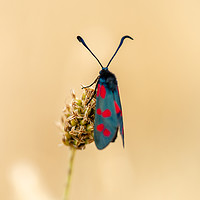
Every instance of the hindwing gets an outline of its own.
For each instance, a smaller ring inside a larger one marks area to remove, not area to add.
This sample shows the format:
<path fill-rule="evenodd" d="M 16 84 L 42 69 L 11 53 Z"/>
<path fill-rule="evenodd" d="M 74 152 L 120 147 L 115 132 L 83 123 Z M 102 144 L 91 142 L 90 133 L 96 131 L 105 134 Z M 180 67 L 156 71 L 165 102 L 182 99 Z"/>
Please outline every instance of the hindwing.
<path fill-rule="evenodd" d="M 120 98 L 118 86 L 117 88 L 114 92 L 114 100 L 115 108 L 117 115 L 118 121 L 118 125 L 120 128 L 120 133 L 122 137 L 123 145 L 124 147 L 124 130 L 123 123 L 122 108 Z"/>

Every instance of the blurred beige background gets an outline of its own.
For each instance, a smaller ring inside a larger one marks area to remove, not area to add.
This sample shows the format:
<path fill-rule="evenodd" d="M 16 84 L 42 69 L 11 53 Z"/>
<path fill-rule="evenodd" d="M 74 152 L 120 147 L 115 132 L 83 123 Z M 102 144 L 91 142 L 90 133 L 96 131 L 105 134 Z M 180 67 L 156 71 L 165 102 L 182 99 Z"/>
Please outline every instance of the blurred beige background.
<path fill-rule="evenodd" d="M 49 0 L 21 1 L 0 0 L 0 89 L 1 93 L 0 104 L 0 199 L 9 200 L 62 200 L 68 170 L 69 151 L 68 147 L 59 147 L 61 137 L 55 123 L 59 118 L 65 101 L 71 101 L 70 88 L 74 88 L 79 96 L 81 93 L 80 84 L 90 84 L 96 77 L 100 69 L 99 65 L 84 47 L 77 41 L 76 36 L 81 35 L 92 50 L 105 66 L 116 49 L 122 36 L 128 34 L 133 37 L 134 41 L 126 40 L 116 57 L 110 65 L 110 70 L 115 73 L 118 79 L 124 114 L 126 149 L 122 148 L 120 136 L 116 142 L 102 151 L 98 151 L 93 144 L 89 145 L 85 151 L 79 151 L 76 155 L 70 196 L 72 200 L 111 200 L 131 199 L 138 200 L 200 200 L 200 194 L 200 122 L 200 77 L 200 28 L 199 24 L 200 16 L 200 2 L 196 0 L 140 1 L 105 1 L 66 1 L 62 0 L 54 1 Z"/>

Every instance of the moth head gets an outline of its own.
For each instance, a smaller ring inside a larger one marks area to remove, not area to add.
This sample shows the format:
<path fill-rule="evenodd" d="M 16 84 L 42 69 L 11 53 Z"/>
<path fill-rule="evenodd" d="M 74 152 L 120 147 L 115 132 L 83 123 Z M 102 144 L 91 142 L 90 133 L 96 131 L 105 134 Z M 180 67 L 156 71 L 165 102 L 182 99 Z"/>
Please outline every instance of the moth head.
<path fill-rule="evenodd" d="M 107 72 L 108 71 L 108 67 L 104 67 L 100 70 L 99 74 L 102 75 L 102 74 Z"/>

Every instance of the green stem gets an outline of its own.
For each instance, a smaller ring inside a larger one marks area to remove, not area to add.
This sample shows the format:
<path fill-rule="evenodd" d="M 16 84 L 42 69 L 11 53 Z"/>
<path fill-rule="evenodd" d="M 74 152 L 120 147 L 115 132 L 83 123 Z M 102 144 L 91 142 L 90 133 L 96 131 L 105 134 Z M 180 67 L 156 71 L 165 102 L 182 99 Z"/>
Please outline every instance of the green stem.
<path fill-rule="evenodd" d="M 69 198 L 69 193 L 71 181 L 72 171 L 73 167 L 73 163 L 75 155 L 76 148 L 75 150 L 75 148 L 71 148 L 71 155 L 70 160 L 68 173 L 67 184 L 65 190 L 64 196 L 64 200 L 68 200 Z"/>

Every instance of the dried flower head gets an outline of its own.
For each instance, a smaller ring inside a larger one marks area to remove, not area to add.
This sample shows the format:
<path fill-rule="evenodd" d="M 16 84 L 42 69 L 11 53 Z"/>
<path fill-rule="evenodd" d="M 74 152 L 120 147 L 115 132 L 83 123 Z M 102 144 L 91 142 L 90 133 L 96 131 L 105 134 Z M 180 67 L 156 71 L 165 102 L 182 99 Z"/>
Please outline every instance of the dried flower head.
<path fill-rule="evenodd" d="M 63 136 L 62 140 L 65 145 L 77 149 L 81 149 L 79 150 L 85 149 L 86 145 L 92 143 L 94 140 L 94 126 L 95 110 L 96 100 L 94 97 L 87 106 L 87 103 L 93 95 L 94 89 L 88 88 L 84 88 L 84 91 L 81 98 L 79 100 L 76 96 L 74 91 L 72 91 L 72 101 L 70 105 L 68 104 L 65 105 L 61 119 L 61 128 L 64 133 Z"/>

